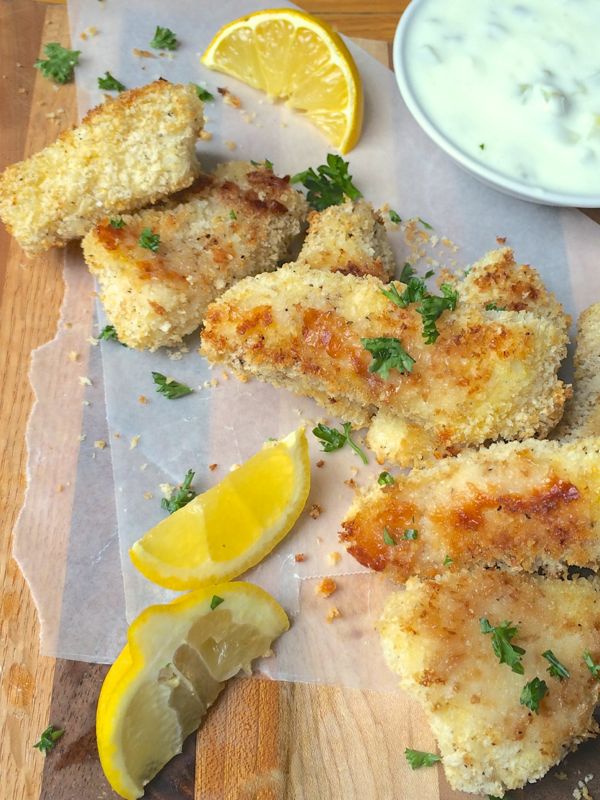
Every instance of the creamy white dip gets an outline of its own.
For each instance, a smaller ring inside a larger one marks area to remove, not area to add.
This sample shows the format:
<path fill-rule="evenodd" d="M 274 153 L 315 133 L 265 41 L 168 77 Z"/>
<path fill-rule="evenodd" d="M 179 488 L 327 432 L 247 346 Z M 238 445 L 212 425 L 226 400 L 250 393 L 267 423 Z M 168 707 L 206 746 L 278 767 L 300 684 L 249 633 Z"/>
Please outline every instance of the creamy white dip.
<path fill-rule="evenodd" d="M 406 35 L 404 63 L 408 79 L 416 98 L 431 122 L 457 147 L 508 178 L 516 178 L 535 188 L 581 194 L 600 193 L 600 0 L 423 0 L 415 11 Z"/>

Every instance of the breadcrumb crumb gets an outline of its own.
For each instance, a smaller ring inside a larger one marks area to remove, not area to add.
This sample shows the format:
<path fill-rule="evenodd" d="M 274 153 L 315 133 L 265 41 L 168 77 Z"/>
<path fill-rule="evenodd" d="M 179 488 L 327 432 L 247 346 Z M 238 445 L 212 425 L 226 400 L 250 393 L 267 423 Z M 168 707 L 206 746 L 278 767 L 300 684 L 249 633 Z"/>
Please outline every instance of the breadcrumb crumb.
<path fill-rule="evenodd" d="M 138 444 L 141 437 L 141 435 L 135 435 L 131 438 L 129 447 L 131 451 L 132 450 L 136 448 Z"/>
<path fill-rule="evenodd" d="M 313 504 L 309 512 L 309 516 L 313 519 L 318 519 L 322 512 L 322 510 L 321 506 L 317 504 Z"/>
<path fill-rule="evenodd" d="M 170 500 L 172 495 L 176 488 L 175 486 L 169 483 L 159 483 L 159 488 L 164 497 L 168 500 Z"/>
<path fill-rule="evenodd" d="M 85 376 L 79 376 L 78 380 L 81 385 L 90 386 L 94 385 L 93 384 L 89 377 Z"/>
<path fill-rule="evenodd" d="M 324 577 L 315 589 L 315 593 L 325 598 L 329 597 L 329 596 L 335 592 L 337 588 L 337 585 L 334 579 L 330 577 Z"/>
<path fill-rule="evenodd" d="M 225 140 L 224 143 L 228 150 L 232 151 L 236 149 L 237 145 L 234 141 L 230 140 Z"/>
<path fill-rule="evenodd" d="M 305 561 L 306 557 L 304 553 L 296 553 L 294 557 L 295 562 L 300 563 Z"/>
<path fill-rule="evenodd" d="M 138 398 L 138 402 L 143 405 L 147 405 L 150 401 L 149 400 L 146 396 L 142 395 L 141 394 Z"/>
<path fill-rule="evenodd" d="M 143 495 L 144 499 L 148 500 L 153 499 L 154 496 L 152 492 L 150 491 L 145 491 Z"/>
<path fill-rule="evenodd" d="M 218 468 L 218 464 L 216 463 L 214 463 L 209 465 L 209 469 L 212 473 L 213 472 Z"/>
<path fill-rule="evenodd" d="M 105 440 L 95 440 L 94 443 L 94 448 L 102 450 L 106 448 L 107 444 Z"/>
<path fill-rule="evenodd" d="M 325 618 L 327 623 L 331 623 L 335 619 L 341 617 L 341 613 L 337 607 L 333 606 L 329 610 Z"/>
<path fill-rule="evenodd" d="M 232 93 L 228 88 L 224 87 L 218 87 L 217 92 L 223 96 L 223 100 L 225 104 L 235 108 L 240 108 L 242 104 L 240 98 Z"/>
<path fill-rule="evenodd" d="M 322 459 L 321 459 L 315 463 L 317 468 L 321 468 L 325 465 L 325 461 Z"/>
<path fill-rule="evenodd" d="M 329 564 L 334 565 L 338 564 L 340 562 L 341 558 L 341 554 L 337 551 L 333 551 L 328 554 L 328 560 Z"/>
<path fill-rule="evenodd" d="M 204 141 L 209 141 L 213 139 L 213 134 L 207 130 L 203 129 L 199 134 L 199 138 Z"/>
<path fill-rule="evenodd" d="M 72 362 L 76 362 L 80 360 L 80 353 L 79 353 L 75 351 L 70 351 L 68 354 L 68 359 Z"/>

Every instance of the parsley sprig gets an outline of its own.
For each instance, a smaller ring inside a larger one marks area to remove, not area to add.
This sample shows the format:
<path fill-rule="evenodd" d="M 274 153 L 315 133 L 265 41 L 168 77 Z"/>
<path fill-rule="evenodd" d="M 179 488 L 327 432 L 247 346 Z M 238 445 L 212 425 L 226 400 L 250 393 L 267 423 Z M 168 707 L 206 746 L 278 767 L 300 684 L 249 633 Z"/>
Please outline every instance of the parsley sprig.
<path fill-rule="evenodd" d="M 152 371 L 152 376 L 158 393 L 162 394 L 169 399 L 176 399 L 188 395 L 194 391 L 187 385 L 179 382 L 160 373 Z"/>
<path fill-rule="evenodd" d="M 458 293 L 450 284 L 442 284 L 440 288 L 442 292 L 442 296 L 437 296 L 427 295 L 422 299 L 421 304 L 416 310 L 422 316 L 423 322 L 423 337 L 426 344 L 433 344 L 439 336 L 439 332 L 436 325 L 438 319 L 445 310 L 455 310 L 458 297 Z"/>
<path fill-rule="evenodd" d="M 157 26 L 154 36 L 150 43 L 150 47 L 161 50 L 169 50 L 171 51 L 176 49 L 178 45 L 178 41 L 174 32 L 165 27 Z"/>
<path fill-rule="evenodd" d="M 74 69 L 78 64 L 81 51 L 70 50 L 61 46 L 59 43 L 53 42 L 44 45 L 44 54 L 48 57 L 45 59 L 39 59 L 34 62 L 34 67 L 38 69 L 47 78 L 59 84 L 65 84 L 69 82 L 73 79 Z"/>
<path fill-rule="evenodd" d="M 406 748 L 405 751 L 405 756 L 408 763 L 413 770 L 434 765 L 436 763 L 441 761 L 441 757 L 437 754 Z"/>
<path fill-rule="evenodd" d="M 155 253 L 158 251 L 160 244 L 160 234 L 154 234 L 151 229 L 146 227 L 141 232 L 138 242 L 141 247 L 150 250 Z"/>
<path fill-rule="evenodd" d="M 161 500 L 161 508 L 172 514 L 189 503 L 189 502 L 196 497 L 196 493 L 190 486 L 195 474 L 191 469 L 186 472 L 184 480 L 177 490 L 173 493 L 168 500 L 166 497 Z"/>
<path fill-rule="evenodd" d="M 112 75 L 109 71 L 106 71 L 104 77 L 98 77 L 98 87 L 104 90 L 121 92 L 125 90 L 126 86 Z"/>
<path fill-rule="evenodd" d="M 64 729 L 58 729 L 51 725 L 41 734 L 39 741 L 32 746 L 38 749 L 45 754 L 54 748 L 57 742 L 62 736 L 64 733 Z"/>
<path fill-rule="evenodd" d="M 480 629 L 483 634 L 492 634 L 492 647 L 501 664 L 504 663 L 511 667 L 512 671 L 520 675 L 524 675 L 524 668 L 522 664 L 522 660 L 525 650 L 517 645 L 513 645 L 511 640 L 517 635 L 518 628 L 508 621 L 506 621 L 497 626 L 492 626 L 486 618 L 480 618 Z"/>
<path fill-rule="evenodd" d="M 360 457 L 364 464 L 368 463 L 367 457 L 363 451 L 353 440 L 351 434 L 351 424 L 346 421 L 343 425 L 343 432 L 320 423 L 312 430 L 313 435 L 323 443 L 323 451 L 328 452 L 332 452 L 344 447 L 347 442 L 356 454 Z"/>
<path fill-rule="evenodd" d="M 541 701 L 548 691 L 548 687 L 544 680 L 540 680 L 537 676 L 524 685 L 520 698 L 520 704 L 525 706 L 536 713 L 539 713 L 539 706 Z"/>
<path fill-rule="evenodd" d="M 380 374 L 384 380 L 388 380 L 390 369 L 397 369 L 402 374 L 411 372 L 414 365 L 415 361 L 403 348 L 399 339 L 391 337 L 378 337 L 376 338 L 361 338 L 361 342 L 364 348 L 371 353 L 373 360 L 369 367 L 370 372 Z"/>
<path fill-rule="evenodd" d="M 344 161 L 340 155 L 327 154 L 327 164 L 317 167 L 316 173 L 312 167 L 291 177 L 291 183 L 301 183 L 307 190 L 307 201 L 312 208 L 319 211 L 333 205 L 339 205 L 347 199 L 354 200 L 361 198 L 362 194 L 352 182 L 352 177 L 348 171 L 349 163 Z"/>
<path fill-rule="evenodd" d="M 396 482 L 394 478 L 388 471 L 384 471 L 379 474 L 378 480 L 378 485 L 385 486 L 392 485 Z"/>
<path fill-rule="evenodd" d="M 566 678 L 570 678 L 570 671 L 559 661 L 551 650 L 547 650 L 541 655 L 551 664 L 547 670 L 547 671 L 551 676 L 556 678 L 561 681 Z"/>
<path fill-rule="evenodd" d="M 106 325 L 100 332 L 97 338 L 104 341 L 112 340 L 116 341 L 123 346 L 126 347 L 118 338 L 118 335 L 116 329 L 113 325 Z"/>

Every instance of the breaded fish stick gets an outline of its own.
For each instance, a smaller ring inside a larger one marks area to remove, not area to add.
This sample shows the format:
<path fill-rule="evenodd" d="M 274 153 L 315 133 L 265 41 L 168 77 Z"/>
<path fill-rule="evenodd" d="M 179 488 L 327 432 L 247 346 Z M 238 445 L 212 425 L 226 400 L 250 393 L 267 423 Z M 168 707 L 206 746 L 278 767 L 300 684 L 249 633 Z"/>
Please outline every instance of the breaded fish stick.
<path fill-rule="evenodd" d="M 84 238 L 83 247 L 86 262 L 100 283 L 102 300 L 109 318 L 115 327 L 120 341 L 131 347 L 154 350 L 161 346 L 174 346 L 199 326 L 208 305 L 213 299 L 243 277 L 274 269 L 286 258 L 290 244 L 300 231 L 306 215 L 306 200 L 285 179 L 277 177 L 271 170 L 244 162 L 231 162 L 218 168 L 213 175 L 203 175 L 192 188 L 169 200 L 161 208 L 149 209 L 122 218 L 122 227 L 115 228 L 106 218 Z M 143 246 L 145 232 L 159 240 L 146 240 L 154 249 Z"/>
<path fill-rule="evenodd" d="M 538 779 L 581 742 L 599 733 L 592 714 L 600 696 L 600 683 L 583 660 L 586 652 L 592 664 L 600 662 L 600 596 L 597 583 L 582 578 L 570 581 L 489 570 L 475 573 L 449 573 L 436 580 L 410 579 L 405 592 L 395 592 L 388 601 L 378 626 L 389 667 L 400 675 L 400 685 L 421 703 L 436 737 L 448 781 L 454 789 L 496 797 Z M 517 670 L 500 661 L 493 648 L 493 632 L 483 633 L 481 619 L 492 627 L 510 631 L 501 639 L 521 649 L 513 660 Z M 550 670 L 553 656 L 567 673 Z M 419 750 L 419 740 L 407 744 Z"/>
<path fill-rule="evenodd" d="M 62 134 L 57 141 L 26 160 L 10 166 L 0 176 L 0 218 L 25 251 L 33 254 L 84 236 L 94 223 L 103 218 L 142 207 L 190 185 L 199 171 L 194 145 L 203 125 L 202 105 L 192 85 L 178 85 L 160 80 L 140 88 L 122 92 L 119 96 L 90 111 L 79 126 Z"/>
<path fill-rule="evenodd" d="M 561 572 L 569 565 L 597 568 L 600 563 L 600 438 L 589 438 L 562 445 L 557 442 L 532 440 L 495 445 L 475 451 L 465 451 L 455 458 L 446 459 L 429 468 L 413 470 L 409 475 L 398 475 L 392 485 L 374 485 L 355 500 L 343 524 L 342 540 L 346 542 L 349 552 L 361 563 L 403 584 L 410 576 L 430 577 L 449 570 L 479 568 L 500 564 L 515 570 L 535 571 L 541 566 L 548 572 Z"/>
<path fill-rule="evenodd" d="M 465 280 L 456 284 L 459 296 L 455 311 L 445 310 L 437 320 L 438 339 L 430 345 L 424 341 L 422 317 L 415 302 L 401 308 L 383 294 L 384 285 L 371 275 L 361 278 L 288 264 L 276 273 L 243 280 L 208 308 L 202 339 L 203 352 L 209 360 L 313 398 L 338 417 L 358 427 L 369 424 L 376 414 L 385 419 L 390 435 L 370 437 L 370 443 L 378 456 L 408 467 L 424 457 L 451 455 L 466 447 L 501 438 L 520 439 L 545 435 L 559 421 L 569 389 L 557 377 L 557 370 L 566 352 L 568 318 L 530 267 L 516 267 L 510 250 L 499 250 L 474 266 Z M 365 339 L 400 345 L 414 361 L 411 371 L 390 368 L 387 374 L 376 372 L 373 354 L 365 348 Z M 502 310 L 488 309 L 491 284 Z M 398 293 L 405 287 L 396 283 Z"/>
<path fill-rule="evenodd" d="M 296 264 L 359 276 L 371 274 L 386 282 L 394 277 L 395 259 L 388 240 L 384 224 L 380 214 L 366 201 L 362 200 L 331 206 L 320 212 L 314 211 L 308 215 L 309 228 Z"/>

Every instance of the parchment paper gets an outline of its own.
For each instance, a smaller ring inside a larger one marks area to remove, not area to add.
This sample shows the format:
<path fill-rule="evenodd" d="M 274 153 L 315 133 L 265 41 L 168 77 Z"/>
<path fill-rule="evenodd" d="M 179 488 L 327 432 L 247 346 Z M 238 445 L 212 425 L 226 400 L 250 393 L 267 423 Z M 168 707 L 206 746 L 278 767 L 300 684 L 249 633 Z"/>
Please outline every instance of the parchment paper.
<path fill-rule="evenodd" d="M 174 352 L 138 353 L 109 341 L 93 347 L 85 339 L 106 323 L 99 308 L 93 320 L 90 279 L 76 252 L 66 264 L 67 297 L 56 340 L 33 354 L 32 381 L 38 397 L 28 434 L 30 488 L 16 534 L 15 554 L 31 584 L 42 619 L 44 652 L 54 655 L 105 662 L 113 660 L 125 639 L 125 616 L 130 622 L 148 603 L 167 601 L 173 594 L 152 585 L 134 570 L 127 552 L 134 540 L 162 518 L 160 483 L 178 484 L 189 468 L 196 470 L 194 488 L 199 492 L 215 484 L 230 468 L 257 451 L 265 440 L 328 418 L 316 404 L 257 382 L 241 383 L 213 369 L 197 354 L 199 334 L 188 337 L 185 347 Z M 445 265 L 465 266 L 496 246 L 496 236 L 505 236 L 520 261 L 535 265 L 572 315 L 600 298 L 600 275 L 596 262 L 600 246 L 600 228 L 579 212 L 532 205 L 504 196 L 473 180 L 432 144 L 412 120 L 397 91 L 393 74 L 349 41 L 363 80 L 367 104 L 361 143 L 348 156 L 355 182 L 376 206 L 387 203 L 405 219 L 419 216 L 460 247 L 457 252 L 438 243 L 429 256 Z M 322 163 L 330 147 L 310 125 L 283 106 L 268 103 L 259 92 L 201 66 L 198 57 L 221 24 L 272 2 L 178 0 L 174 2 L 73 0 L 68 4 L 73 44 L 83 52 L 76 74 L 80 112 L 103 100 L 96 78 L 108 70 L 130 88 L 160 77 L 205 85 L 219 99 L 206 105 L 207 127 L 214 138 L 197 146 L 205 168 L 232 158 L 273 161 L 277 174 L 289 174 Z M 292 630 L 277 642 L 276 657 L 263 662 L 262 669 L 275 678 L 379 689 L 394 685 L 383 664 L 373 625 L 391 585 L 366 571 L 345 553 L 337 538 L 339 524 L 353 499 L 353 489 L 345 481 L 362 486 L 382 469 L 373 460 L 366 469 L 352 452 L 324 454 L 310 435 L 313 485 L 307 509 L 292 533 L 264 562 L 243 577 L 267 588 L 285 607 L 292 618 Z M 43 509 L 53 509 L 58 495 L 54 484 L 37 482 L 35 466 L 43 456 L 47 469 L 58 475 L 77 451 L 79 432 L 86 437 L 79 450 L 72 513 L 67 508 L 50 533 L 42 531 Z M 147 49 L 157 24 L 175 30 L 182 44 L 172 56 L 148 59 L 134 57 L 132 48 Z M 195 387 L 194 395 L 170 402 L 155 392 L 150 371 L 162 372 Z M 49 374 L 58 368 L 76 398 L 45 391 Z M 329 599 L 318 597 L 314 590 L 323 576 L 335 576 L 339 587 Z M 226 106 L 215 90 L 224 85 L 242 99 L 242 111 Z M 389 233 L 400 264 L 411 255 L 399 231 Z M 50 534 L 58 543 L 56 558 L 40 557 L 40 545 Z M 56 420 L 67 417 L 71 430 L 67 441 Z M 342 613 L 331 625 L 324 619 L 333 605 Z M 79 35 L 93 25 L 99 34 L 83 42 Z M 84 366 L 93 386 L 78 383 Z M 330 564 L 328 554 L 335 551 L 343 555 L 338 564 Z M 315 503 L 323 510 L 315 520 L 308 513 Z M 65 324 L 78 313 L 81 318 L 75 329 Z M 81 361 L 68 361 L 71 349 L 81 353 Z M 64 592 L 57 592 L 57 575 L 64 576 Z M 107 441 L 104 450 L 93 446 L 96 440 Z"/>

